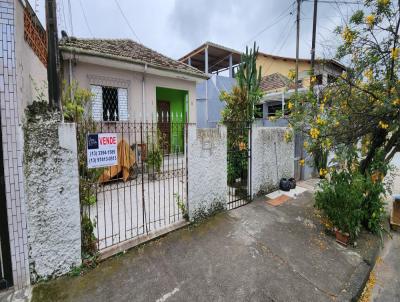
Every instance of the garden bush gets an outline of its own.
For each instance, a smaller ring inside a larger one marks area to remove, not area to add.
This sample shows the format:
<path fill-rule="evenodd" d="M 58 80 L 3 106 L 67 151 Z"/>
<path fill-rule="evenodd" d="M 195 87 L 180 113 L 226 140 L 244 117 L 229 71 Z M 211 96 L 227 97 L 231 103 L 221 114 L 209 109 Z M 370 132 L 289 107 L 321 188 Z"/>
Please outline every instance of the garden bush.
<path fill-rule="evenodd" d="M 369 173 L 365 176 L 357 171 L 351 172 L 347 169 L 339 172 L 333 171 L 329 180 L 322 180 L 319 186 L 320 190 L 316 194 L 316 207 L 324 213 L 334 226 L 343 232 L 348 232 L 353 240 L 357 236 L 362 226 L 373 233 L 381 236 L 384 229 L 382 222 L 385 214 L 384 207 L 384 196 L 386 191 L 383 181 L 383 173 L 378 171 Z"/>
<path fill-rule="evenodd" d="M 360 231 L 362 225 L 363 215 L 362 205 L 364 201 L 364 177 L 358 173 L 353 174 L 346 171 L 337 172 L 335 170 L 331 175 L 330 180 L 322 180 L 320 184 L 320 189 L 316 194 L 316 207 L 322 211 L 332 223 L 337 228 L 342 232 L 349 233 L 350 238 L 354 239 Z"/>

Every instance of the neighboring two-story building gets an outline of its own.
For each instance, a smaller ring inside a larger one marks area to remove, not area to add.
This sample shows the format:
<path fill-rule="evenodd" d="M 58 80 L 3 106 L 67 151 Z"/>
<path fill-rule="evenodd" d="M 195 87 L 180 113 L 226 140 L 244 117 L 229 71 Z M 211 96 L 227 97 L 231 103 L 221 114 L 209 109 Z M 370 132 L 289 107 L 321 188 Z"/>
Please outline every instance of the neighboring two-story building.
<path fill-rule="evenodd" d="M 219 96 L 223 90 L 230 91 L 232 86 L 236 84 L 234 76 L 240 62 L 241 52 L 211 42 L 207 42 L 180 58 L 179 60 L 200 70 L 212 76 L 209 80 L 197 84 L 197 122 L 199 127 L 213 127 L 219 122 L 221 110 L 224 108 L 224 104 L 220 101 Z M 264 93 L 264 97 L 258 106 L 259 112 L 258 118 L 263 120 L 263 125 L 269 125 L 268 116 L 274 116 L 278 110 L 284 112 L 285 105 L 290 97 L 294 92 L 295 85 L 288 77 L 289 73 L 294 71 L 296 66 L 296 58 L 291 58 L 272 55 L 259 52 L 257 59 L 257 66 L 261 67 L 262 77 L 261 87 Z M 334 60 L 317 60 L 315 68 L 316 85 L 325 85 L 334 80 L 346 69 L 342 64 Z M 308 59 L 299 59 L 299 81 L 298 86 L 300 91 L 308 88 L 310 84 L 310 79 L 311 61 Z M 285 121 L 279 120 L 273 125 L 286 125 Z"/>
<path fill-rule="evenodd" d="M 261 84 L 264 94 L 263 98 L 259 106 L 262 107 L 263 116 L 262 116 L 264 125 L 271 125 L 267 118 L 275 116 L 277 111 L 284 113 L 288 101 L 295 91 L 295 83 L 288 78 L 289 73 L 294 73 L 296 66 L 296 59 L 287 57 L 276 56 L 262 53 L 259 53 L 257 60 L 258 67 L 261 67 L 263 77 Z M 345 66 L 336 60 L 323 60 L 317 59 L 315 66 L 314 75 L 316 79 L 315 85 L 315 89 L 319 89 L 335 81 L 337 77 L 341 75 L 345 70 Z M 304 91 L 310 88 L 310 84 L 311 59 L 299 59 L 299 74 L 298 91 Z M 273 125 L 284 125 L 287 123 L 282 120 L 276 120 Z"/>

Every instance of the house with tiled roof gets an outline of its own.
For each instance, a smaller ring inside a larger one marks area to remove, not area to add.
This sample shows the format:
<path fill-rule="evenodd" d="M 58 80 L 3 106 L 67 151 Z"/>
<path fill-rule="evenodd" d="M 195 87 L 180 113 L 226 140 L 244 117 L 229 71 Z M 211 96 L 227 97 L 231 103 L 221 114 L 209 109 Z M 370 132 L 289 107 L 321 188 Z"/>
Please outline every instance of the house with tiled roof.
<path fill-rule="evenodd" d="M 267 119 L 270 117 L 275 116 L 278 111 L 284 114 L 287 110 L 287 103 L 291 96 L 295 91 L 295 83 L 287 77 L 289 73 L 294 72 L 296 65 L 296 60 L 295 58 L 272 55 L 271 54 L 259 53 L 257 60 L 257 65 L 262 69 L 262 78 L 261 87 L 264 93 L 264 96 L 258 108 L 262 108 L 263 116 L 263 124 L 267 126 L 272 124 Z M 345 66 L 335 60 L 320 60 L 316 60 L 314 73 L 316 78 L 315 89 L 319 90 L 336 79 L 345 70 Z M 299 61 L 299 82 L 297 83 L 299 91 L 306 91 L 310 86 L 310 80 L 311 60 L 301 58 Z M 288 123 L 284 120 L 277 120 L 273 124 L 282 126 Z"/>
<path fill-rule="evenodd" d="M 211 76 L 210 79 L 197 84 L 197 121 L 199 127 L 213 127 L 219 122 L 224 105 L 220 100 L 219 96 L 222 91 L 230 92 L 232 87 L 236 84 L 235 73 L 240 63 L 241 56 L 241 52 L 212 42 L 205 42 L 200 46 L 181 57 L 179 61 L 193 67 Z M 262 80 L 261 85 L 264 95 L 261 104 L 257 105 L 258 111 L 257 118 L 262 120 L 262 122 L 266 127 L 272 124 L 267 120 L 271 116 L 275 116 L 275 112 L 285 112 L 285 108 L 288 100 L 295 90 L 295 83 L 287 77 L 289 73 L 295 69 L 296 63 L 296 58 L 278 56 L 259 52 L 256 63 L 261 69 Z M 315 73 L 317 82 L 317 86 L 323 86 L 332 81 L 344 71 L 345 67 L 341 63 L 334 60 L 316 60 Z M 311 63 L 309 59 L 301 59 L 299 61 L 299 78 L 298 89 L 305 90 L 309 87 Z M 283 120 L 278 120 L 272 125 L 276 126 L 288 124 Z"/>
<path fill-rule="evenodd" d="M 110 122 L 123 121 L 154 121 L 157 116 L 170 119 L 180 119 L 181 121 L 196 122 L 196 83 L 208 79 L 207 75 L 201 71 L 186 64 L 172 59 L 141 44 L 128 39 L 80 39 L 64 35 L 60 42 L 59 48 L 61 53 L 62 71 L 63 78 L 68 82 L 76 81 L 80 87 L 89 89 L 93 95 L 91 107 L 94 120 Z"/>

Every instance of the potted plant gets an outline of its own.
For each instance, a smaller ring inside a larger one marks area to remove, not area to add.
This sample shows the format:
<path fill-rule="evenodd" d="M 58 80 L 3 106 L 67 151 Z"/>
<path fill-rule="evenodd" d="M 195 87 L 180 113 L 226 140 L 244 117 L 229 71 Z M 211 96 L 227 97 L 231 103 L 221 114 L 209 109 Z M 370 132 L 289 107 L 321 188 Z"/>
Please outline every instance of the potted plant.
<path fill-rule="evenodd" d="M 320 189 L 316 193 L 316 207 L 323 211 L 335 228 L 336 239 L 340 244 L 347 245 L 349 241 L 357 237 L 362 225 L 363 213 L 362 206 L 364 198 L 363 194 L 364 182 L 363 177 L 357 172 L 339 171 L 341 172 L 333 172 L 329 180 L 323 180 L 320 184 Z"/>
<path fill-rule="evenodd" d="M 155 148 L 150 149 L 147 155 L 146 161 L 148 174 L 149 175 L 149 179 L 153 180 L 157 179 L 158 173 L 162 172 L 161 171 L 161 166 L 163 161 L 163 157 L 162 152 L 158 147 L 153 147 Z"/>

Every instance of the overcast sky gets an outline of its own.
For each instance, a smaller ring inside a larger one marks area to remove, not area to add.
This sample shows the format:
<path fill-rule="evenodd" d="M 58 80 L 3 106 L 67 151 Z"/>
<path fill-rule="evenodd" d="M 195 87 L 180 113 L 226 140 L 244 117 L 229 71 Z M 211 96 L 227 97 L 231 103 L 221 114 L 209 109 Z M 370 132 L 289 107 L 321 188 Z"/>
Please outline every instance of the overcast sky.
<path fill-rule="evenodd" d="M 141 43 L 168 56 L 177 59 L 206 41 L 211 41 L 243 52 L 246 44 L 252 45 L 255 39 L 262 52 L 285 56 L 295 56 L 295 39 L 296 35 L 295 18 L 295 0 L 146 0 L 70 0 L 72 9 L 72 24 L 74 36 L 92 38 L 130 38 L 134 40 L 140 39 Z M 342 23 L 342 19 L 349 15 L 356 6 L 347 4 L 335 4 L 331 3 L 320 3 L 318 14 L 317 57 L 332 57 L 332 50 L 338 42 L 338 38 L 332 33 L 334 28 Z M 313 3 L 308 1 L 302 3 L 300 56 L 306 58 L 310 57 Z M 68 0 L 57 0 L 58 10 L 59 30 L 64 29 L 71 35 L 70 17 L 68 7 Z M 37 10 L 39 17 L 44 25 L 45 15 L 44 0 L 29 0 L 33 8 Z M 118 7 L 118 2 L 132 29 L 127 24 Z"/>

